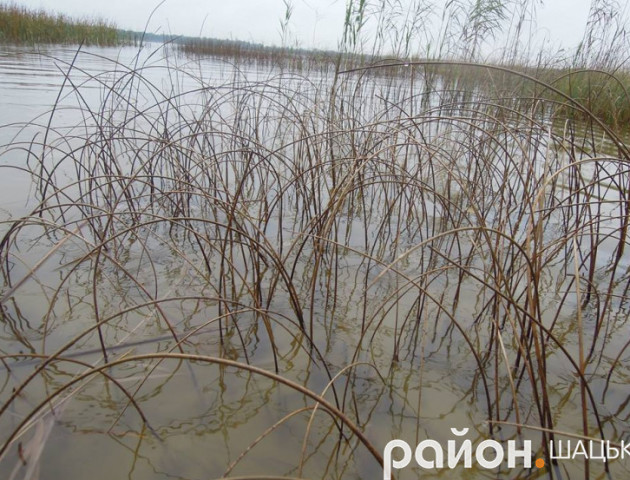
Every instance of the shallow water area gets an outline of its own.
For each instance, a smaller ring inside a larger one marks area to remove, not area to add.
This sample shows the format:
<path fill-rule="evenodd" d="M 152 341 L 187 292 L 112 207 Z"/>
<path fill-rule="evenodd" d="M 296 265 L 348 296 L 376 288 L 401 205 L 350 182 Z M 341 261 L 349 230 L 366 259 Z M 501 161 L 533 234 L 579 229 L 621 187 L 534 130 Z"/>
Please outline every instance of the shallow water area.
<path fill-rule="evenodd" d="M 362 73 L 334 76 L 313 64 L 293 72 L 277 66 L 180 55 L 173 46 L 148 45 L 143 48 L 42 48 L 37 52 L 6 46 L 0 52 L 0 246 L 2 276 L 0 478 L 166 478 L 192 479 L 271 475 L 299 478 L 382 478 L 377 455 L 392 438 L 413 444 L 433 438 L 446 447 L 454 428 L 468 428 L 474 446 L 486 439 L 532 441 L 532 458 L 547 458 L 548 430 L 620 443 L 628 437 L 628 293 L 630 261 L 627 251 L 628 185 L 627 158 L 613 155 L 609 145 L 624 141 L 607 136 L 602 148 L 555 128 L 547 109 L 515 111 L 512 97 L 485 102 L 483 90 L 462 93 L 452 88 L 451 79 L 420 68 L 396 75 Z M 628 458 L 605 462 L 576 458 L 546 468 L 448 468 L 423 471 L 412 462 L 396 478 L 607 478 L 624 478 L 630 471 Z"/>

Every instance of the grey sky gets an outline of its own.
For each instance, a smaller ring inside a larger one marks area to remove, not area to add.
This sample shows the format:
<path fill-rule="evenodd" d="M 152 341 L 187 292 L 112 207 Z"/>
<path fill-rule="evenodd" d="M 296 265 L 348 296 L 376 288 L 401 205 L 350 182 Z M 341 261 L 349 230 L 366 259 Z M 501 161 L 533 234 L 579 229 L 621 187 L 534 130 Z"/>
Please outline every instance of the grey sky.
<path fill-rule="evenodd" d="M 156 12 L 149 26 L 149 31 L 158 31 L 179 34 L 238 39 L 271 44 L 280 44 L 279 21 L 284 12 L 283 0 L 167 0 Z M 293 0 L 294 10 L 290 25 L 292 36 L 303 47 L 336 48 L 341 34 L 346 0 Z M 17 4 L 80 16 L 100 17 L 113 20 L 120 28 L 142 30 L 152 10 L 160 2 L 145 0 L 110 0 L 99 2 L 87 2 L 83 0 L 17 0 Z M 561 45 L 567 48 L 575 47 L 582 37 L 591 0 L 546 0 L 538 9 L 536 42 L 555 49 Z M 434 0 L 434 4 L 443 5 L 447 0 Z"/>

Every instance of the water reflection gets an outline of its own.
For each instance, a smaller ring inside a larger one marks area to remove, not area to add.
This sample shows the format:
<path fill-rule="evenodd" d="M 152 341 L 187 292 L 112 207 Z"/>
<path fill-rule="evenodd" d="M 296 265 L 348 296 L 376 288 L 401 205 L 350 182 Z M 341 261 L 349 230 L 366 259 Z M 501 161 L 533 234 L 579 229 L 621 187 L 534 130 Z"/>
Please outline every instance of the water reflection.
<path fill-rule="evenodd" d="M 0 463 L 3 477 L 39 465 L 51 478 L 219 478 L 237 460 L 233 475 L 273 474 L 311 478 L 367 478 L 380 475 L 379 463 L 347 425 L 298 389 L 246 370 L 251 364 L 319 395 L 341 410 L 378 450 L 391 438 L 449 440 L 450 427 L 470 427 L 474 443 L 491 436 L 505 441 L 520 436 L 514 426 L 489 426 L 488 419 L 583 432 L 576 359 L 582 358 L 593 401 L 587 412 L 591 427 L 616 440 L 627 436 L 626 301 L 629 258 L 623 253 L 626 165 L 595 150 L 571 150 L 560 133 L 550 134 L 547 118 L 534 119 L 517 111 L 513 98 L 489 102 L 480 91 L 455 91 L 440 77 L 434 91 L 414 92 L 407 77 L 358 75 L 335 81 L 318 71 L 295 73 L 180 57 L 155 47 L 139 53 L 133 49 L 62 49 L 34 54 L 11 49 L 0 63 L 2 169 L 3 241 L 1 247 L 3 271 L 1 348 L 5 363 L 1 398 L 8 408 L 0 416 L 3 441 L 33 412 L 29 430 L 12 444 Z M 470 478 L 535 478 L 549 471 L 508 471 L 471 470 Z M 133 355 L 175 353 L 204 356 L 198 359 L 133 359 Z M 118 363 L 67 388 L 72 379 L 104 361 Z M 531 439 L 542 456 L 547 433 L 523 429 L 520 438 Z M 571 462 L 553 473 L 560 478 L 582 474 L 582 462 Z M 217 364 L 215 357 L 241 362 L 243 369 Z M 614 462 L 614 475 L 628 474 L 628 463 Z M 421 473 L 446 479 L 455 472 L 447 470 Z M 40 358 L 60 351 L 63 357 L 46 363 Z M 414 478 L 419 473 L 410 469 L 399 478 Z M 593 465 L 596 475 L 603 475 L 604 465 Z"/>

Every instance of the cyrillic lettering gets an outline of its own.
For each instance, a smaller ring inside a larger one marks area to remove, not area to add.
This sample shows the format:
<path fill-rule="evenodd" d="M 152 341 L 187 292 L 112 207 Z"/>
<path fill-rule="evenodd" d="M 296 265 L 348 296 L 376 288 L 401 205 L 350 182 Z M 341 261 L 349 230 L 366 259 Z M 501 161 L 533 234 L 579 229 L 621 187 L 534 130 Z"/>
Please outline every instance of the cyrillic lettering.
<path fill-rule="evenodd" d="M 439 468 L 443 468 L 443 452 L 442 447 L 438 441 L 432 440 L 424 440 L 418 444 L 415 453 L 415 457 L 417 462 L 420 467 L 426 469 Z M 435 460 L 431 460 L 429 461 L 424 458 L 423 453 L 425 448 L 430 448 L 434 450 L 435 454 Z"/>
<path fill-rule="evenodd" d="M 412 451 L 410 446 L 404 441 L 399 439 L 395 439 L 388 442 L 385 447 L 383 457 L 384 457 L 383 480 L 391 480 L 391 474 L 392 468 L 401 469 L 407 466 L 411 460 L 412 456 Z M 402 449 L 403 453 L 403 456 L 401 460 L 396 460 L 392 459 L 392 451 L 397 448 Z"/>
<path fill-rule="evenodd" d="M 574 449 L 571 459 L 575 459 L 576 456 L 581 455 L 585 458 L 588 458 L 586 450 L 586 446 L 585 448 L 584 443 L 582 440 L 579 440 L 576 445 L 575 450 Z"/>
<path fill-rule="evenodd" d="M 608 461 L 607 460 L 606 455 L 605 442 L 603 441 L 597 442 L 593 441 L 589 441 L 589 459 L 592 459 L 601 460 L 604 462 Z M 593 447 L 594 444 L 599 444 L 600 446 L 600 454 L 599 456 L 595 455 L 595 453 Z"/>
<path fill-rule="evenodd" d="M 570 441 L 568 442 L 566 455 L 563 455 L 562 443 L 561 439 L 557 441 L 558 447 L 558 454 L 556 457 L 554 450 L 554 441 L 550 441 L 550 459 L 569 459 L 571 458 L 570 453 Z"/>
<path fill-rule="evenodd" d="M 451 469 L 455 468 L 463 454 L 464 458 L 464 468 L 471 468 L 472 464 L 472 444 L 470 440 L 464 440 L 458 451 L 456 453 L 456 444 L 454 440 L 448 440 L 447 445 L 447 455 L 448 467 Z"/>
<path fill-rule="evenodd" d="M 619 448 L 611 446 L 610 441 L 606 441 L 606 456 L 608 460 L 615 459 L 619 457 L 620 456 L 620 452 Z"/>
<path fill-rule="evenodd" d="M 479 464 L 484 468 L 492 469 L 500 465 L 503 460 L 504 456 L 504 451 L 502 445 L 496 441 L 492 440 L 486 440 L 481 442 L 478 446 L 476 450 L 476 459 Z M 486 460 L 484 455 L 484 451 L 489 448 L 492 448 L 496 453 L 495 458 L 491 461 Z"/>
<path fill-rule="evenodd" d="M 512 440 L 508 440 L 508 468 L 515 468 L 515 461 L 516 457 L 523 457 L 523 468 L 531 468 L 531 460 L 532 456 L 531 451 L 531 441 L 527 440 L 523 442 L 523 450 L 517 450 L 516 445 L 516 441 Z"/>

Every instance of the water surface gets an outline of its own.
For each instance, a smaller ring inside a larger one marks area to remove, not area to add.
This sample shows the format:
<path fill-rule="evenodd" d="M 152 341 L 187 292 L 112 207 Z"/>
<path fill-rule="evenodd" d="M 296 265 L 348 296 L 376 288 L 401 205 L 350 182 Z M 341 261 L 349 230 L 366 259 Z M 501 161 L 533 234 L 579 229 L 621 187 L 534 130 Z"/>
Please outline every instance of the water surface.
<path fill-rule="evenodd" d="M 488 419 L 538 426 L 551 420 L 553 429 L 583 435 L 577 362 L 581 337 L 589 356 L 586 371 L 593 402 L 587 406 L 590 436 L 598 436 L 597 421 L 605 437 L 619 443 L 628 436 L 628 253 L 617 256 L 624 208 L 625 166 L 602 147 L 572 151 L 542 112 L 535 122 L 523 113 L 506 119 L 485 109 L 481 92 L 459 95 L 442 79 L 411 82 L 409 75 L 327 77 L 324 70 L 294 71 L 208 59 L 190 59 L 151 45 L 145 49 L 53 48 L 36 51 L 6 46 L 0 58 L 0 191 L 4 272 L 1 350 L 4 355 L 31 354 L 30 358 L 7 357 L 0 399 L 8 404 L 0 419 L 3 443 L 31 413 L 26 430 L 8 447 L 0 463 L 2 477 L 28 478 L 32 468 L 43 478 L 210 478 L 263 474 L 310 478 L 381 478 L 380 466 L 361 442 L 297 389 L 247 371 L 245 365 L 257 366 L 324 396 L 348 416 L 379 451 L 394 437 L 414 445 L 427 437 L 447 444 L 453 428 L 468 428 L 473 445 L 487 438 L 532 440 L 535 458 L 545 456 L 541 432 L 507 426 L 490 428 Z M 580 478 L 585 465 L 576 459 L 546 470 L 529 469 L 402 471 L 399 478 L 468 476 L 472 478 Z M 131 355 L 180 352 L 201 357 L 194 361 L 146 359 L 125 362 Z M 76 342 L 25 385 L 40 359 L 65 347 L 74 338 Z M 69 386 L 73 378 L 104 362 L 103 344 L 108 361 L 120 363 Z M 628 475 L 628 461 L 611 462 L 612 479 Z M 603 463 L 590 462 L 592 478 L 605 478 Z M 218 365 L 215 357 L 238 361 L 242 367 Z"/>

